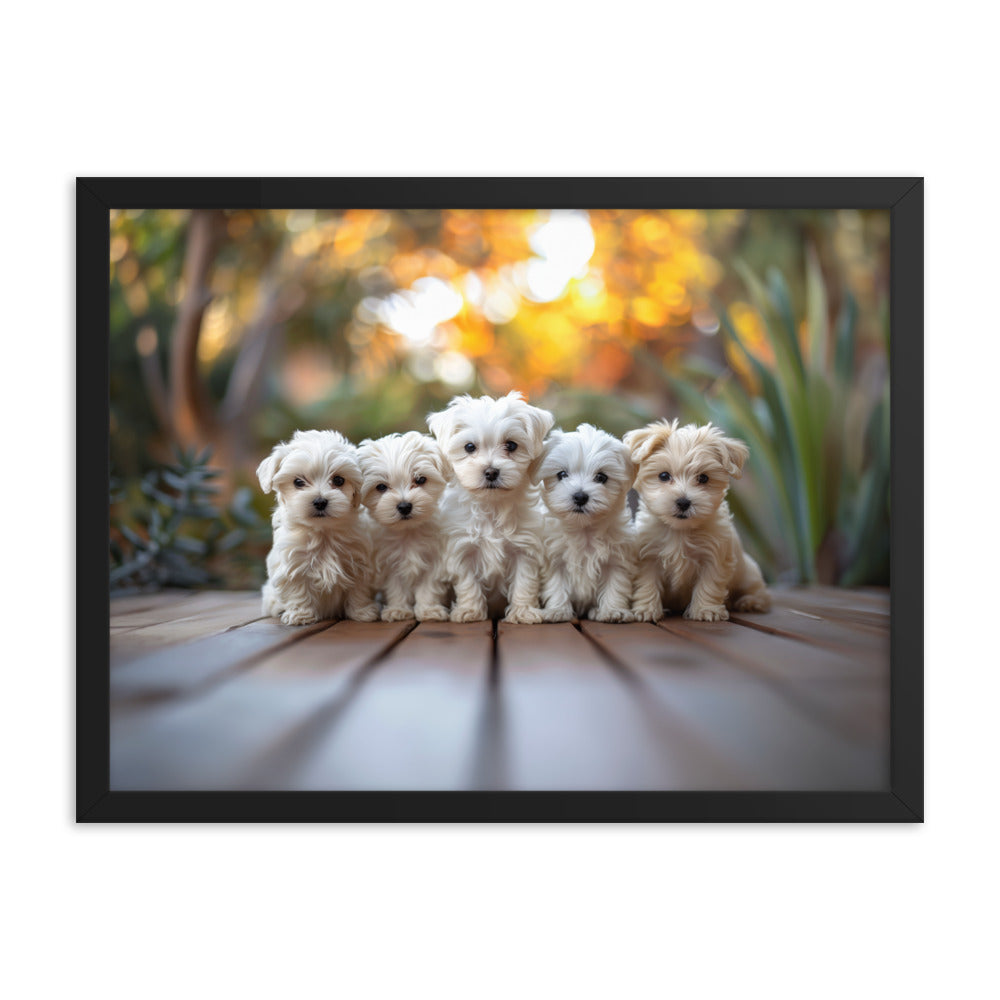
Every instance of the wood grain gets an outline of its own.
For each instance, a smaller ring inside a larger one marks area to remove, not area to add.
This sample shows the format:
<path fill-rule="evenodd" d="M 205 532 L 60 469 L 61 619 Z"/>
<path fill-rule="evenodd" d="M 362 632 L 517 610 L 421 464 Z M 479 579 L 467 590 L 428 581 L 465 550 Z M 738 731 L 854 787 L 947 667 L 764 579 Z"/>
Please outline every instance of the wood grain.
<path fill-rule="evenodd" d="M 241 666 L 274 653 L 284 647 L 330 627 L 333 623 L 328 621 L 295 628 L 284 626 L 277 619 L 271 618 L 252 622 L 200 640 L 160 649 L 129 660 L 111 672 L 111 702 L 162 700 L 169 697 L 186 696 L 227 675 Z"/>
<path fill-rule="evenodd" d="M 219 612 L 227 608 L 240 608 L 252 607 L 253 595 L 245 592 L 204 592 L 152 606 L 136 606 L 132 611 L 118 612 L 113 601 L 110 623 L 113 636 L 142 628 L 201 616 L 210 611 Z M 261 607 L 259 596 L 257 607 Z"/>
<path fill-rule="evenodd" d="M 751 629 L 745 629 L 727 622 L 703 623 L 668 617 L 657 624 L 662 630 L 697 644 L 716 657 L 718 661 L 764 681 L 777 693 L 802 711 L 848 736 L 860 740 L 881 740 L 888 726 L 889 694 L 888 658 L 870 652 L 848 654 Z"/>
<path fill-rule="evenodd" d="M 111 788 L 124 789 L 210 790 L 281 786 L 280 776 L 294 770 L 316 737 L 325 734 L 363 682 L 366 669 L 412 629 L 413 623 L 363 623 L 342 621 L 308 635 L 293 644 L 280 646 L 270 657 L 190 697 L 140 704 L 116 714 L 112 727 Z"/>
<path fill-rule="evenodd" d="M 571 625 L 523 626 L 500 623 L 498 631 L 499 680 L 495 694 L 499 724 L 496 742 L 498 786 L 534 789 L 614 790 L 649 789 L 722 789 L 742 786 L 749 777 L 736 759 L 724 757 L 660 702 L 650 699 L 648 686 L 630 670 L 619 666 Z M 621 644 L 634 627 L 605 625 L 610 642 Z"/>
<path fill-rule="evenodd" d="M 111 787 L 134 790 L 523 790 L 876 790 L 888 786 L 889 663 L 888 592 L 809 587 L 775 590 L 775 610 L 764 615 L 735 615 L 728 623 L 698 623 L 670 617 L 655 625 L 570 624 L 527 626 L 492 624 L 327 622 L 295 629 L 261 617 L 258 593 L 179 592 L 118 598 L 112 604 Z"/>
<path fill-rule="evenodd" d="M 583 632 L 642 679 L 650 697 L 681 721 L 701 742 L 747 775 L 745 788 L 768 790 L 873 790 L 887 785 L 888 765 L 886 749 L 846 738 L 756 677 L 744 672 L 702 645 L 653 625 L 630 626 L 623 637 L 612 631 L 617 626 L 583 623 Z"/>
<path fill-rule="evenodd" d="M 257 788 L 417 790 L 421 789 L 454 790 L 470 787 L 479 752 L 479 739 L 493 654 L 492 628 L 489 622 L 463 624 L 422 622 L 369 671 L 354 688 L 350 702 L 326 729 L 316 725 L 309 741 L 300 746 L 294 765 L 268 769 L 251 784 Z"/>
<path fill-rule="evenodd" d="M 154 651 L 174 647 L 210 636 L 217 635 L 262 618 L 260 597 L 256 595 L 251 596 L 241 595 L 238 599 L 225 601 L 200 613 L 188 614 L 174 620 L 152 624 L 140 628 L 119 630 L 112 628 L 110 642 L 112 672 L 130 661 L 149 654 Z"/>

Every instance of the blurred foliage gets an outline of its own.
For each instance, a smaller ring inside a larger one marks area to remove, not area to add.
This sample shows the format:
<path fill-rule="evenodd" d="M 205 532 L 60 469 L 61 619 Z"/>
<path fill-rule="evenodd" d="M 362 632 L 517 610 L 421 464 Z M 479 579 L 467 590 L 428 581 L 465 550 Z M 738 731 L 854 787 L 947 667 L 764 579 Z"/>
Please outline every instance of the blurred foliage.
<path fill-rule="evenodd" d="M 706 361 L 686 363 L 681 376 L 670 376 L 671 385 L 693 420 L 711 420 L 750 444 L 750 465 L 764 491 L 752 504 L 736 492 L 732 499 L 738 516 L 766 565 L 774 565 L 775 553 L 767 538 L 788 544 L 795 566 L 795 579 L 809 582 L 821 579 L 846 585 L 889 581 L 889 426 L 888 329 L 885 325 L 886 355 L 875 354 L 856 378 L 858 305 L 848 292 L 833 327 L 828 323 L 827 292 L 816 256 L 811 252 L 806 259 L 806 316 L 795 316 L 787 283 L 779 270 L 770 268 L 765 284 L 745 265 L 737 261 L 755 308 L 735 319 L 723 304 L 715 303 L 731 367 Z"/>
<path fill-rule="evenodd" d="M 888 213 L 867 211 L 443 210 L 112 211 L 111 216 L 111 460 L 134 496 L 178 446 L 215 449 L 223 500 L 249 484 L 253 509 L 262 517 L 269 507 L 252 474 L 263 453 L 299 427 L 335 427 L 355 441 L 395 430 L 425 429 L 425 415 L 460 391 L 500 393 L 519 388 L 569 429 L 585 419 L 617 435 L 659 416 L 710 417 L 748 440 L 753 451 L 748 474 L 731 495 L 740 526 L 770 577 L 886 583 L 888 533 L 887 370 Z"/>
<path fill-rule="evenodd" d="M 224 569 L 229 574 L 243 569 L 248 571 L 247 586 L 261 582 L 260 562 L 269 536 L 266 523 L 252 507 L 250 489 L 239 488 L 224 511 L 215 504 L 218 488 L 211 483 L 221 472 L 208 466 L 209 451 L 201 454 L 178 452 L 175 463 L 147 472 L 138 483 L 138 496 L 129 498 L 120 480 L 113 477 L 110 486 L 111 516 L 110 556 L 111 562 L 110 582 L 112 594 L 166 587 L 194 587 L 221 583 L 225 577 L 213 572 L 213 564 L 228 556 Z"/>

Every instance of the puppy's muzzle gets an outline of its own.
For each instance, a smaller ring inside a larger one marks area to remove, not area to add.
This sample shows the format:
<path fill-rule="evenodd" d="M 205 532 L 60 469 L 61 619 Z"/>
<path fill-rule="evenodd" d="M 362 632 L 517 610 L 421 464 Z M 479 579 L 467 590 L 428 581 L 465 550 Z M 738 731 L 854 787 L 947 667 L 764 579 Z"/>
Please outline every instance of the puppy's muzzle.
<path fill-rule="evenodd" d="M 412 512 L 413 506 L 411 502 L 399 502 L 396 508 L 402 518 L 408 518 Z"/>
<path fill-rule="evenodd" d="M 691 506 L 691 501 L 686 497 L 678 498 L 675 503 L 678 510 L 683 513 L 687 511 Z"/>
<path fill-rule="evenodd" d="M 576 506 L 582 510 L 589 501 L 589 494 L 583 491 L 578 491 L 573 494 L 572 498 Z"/>
<path fill-rule="evenodd" d="M 495 483 L 498 479 L 500 475 L 500 470 L 494 467 L 484 470 L 484 477 L 488 483 Z"/>
<path fill-rule="evenodd" d="M 317 512 L 324 512 L 328 504 L 328 499 L 321 497 L 317 497 L 311 502 Z"/>

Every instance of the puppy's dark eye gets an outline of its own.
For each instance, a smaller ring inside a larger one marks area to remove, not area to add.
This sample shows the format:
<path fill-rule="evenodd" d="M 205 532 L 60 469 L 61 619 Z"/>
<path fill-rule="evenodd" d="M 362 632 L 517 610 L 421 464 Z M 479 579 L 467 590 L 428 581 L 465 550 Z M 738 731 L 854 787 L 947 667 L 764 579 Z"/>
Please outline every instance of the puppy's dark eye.
<path fill-rule="evenodd" d="M 509 440 L 505 442 L 505 448 L 508 453 L 512 453 L 516 451 L 519 445 L 513 441 Z"/>
<path fill-rule="evenodd" d="M 661 481 L 668 482 L 672 480 L 671 473 L 664 471 L 659 474 L 659 478 Z"/>
<path fill-rule="evenodd" d="M 709 476 L 704 473 L 698 475 L 697 480 L 698 483 L 703 485 L 709 482 Z"/>
<path fill-rule="evenodd" d="M 305 482 L 300 478 L 295 478 L 293 481 L 294 486 L 301 489 L 305 486 Z"/>
<path fill-rule="evenodd" d="M 419 476 L 414 480 L 414 484 L 419 486 L 425 484 L 427 480 L 425 476 Z"/>
<path fill-rule="evenodd" d="M 465 445 L 465 451 L 470 454 L 476 451 L 476 444 L 470 442 Z"/>
<path fill-rule="evenodd" d="M 342 476 L 336 475 L 332 477 L 331 482 L 333 486 L 338 487 L 343 486 L 345 481 Z"/>
<path fill-rule="evenodd" d="M 381 493 L 385 492 L 388 489 L 387 484 L 381 483 L 376 486 L 376 490 Z"/>
<path fill-rule="evenodd" d="M 602 472 L 599 472 L 595 475 L 594 480 L 596 482 L 602 484 L 606 483 L 608 478 L 607 475 Z"/>
<path fill-rule="evenodd" d="M 559 471 L 556 476 L 557 480 L 562 480 L 566 478 L 568 474 L 566 471 Z"/>

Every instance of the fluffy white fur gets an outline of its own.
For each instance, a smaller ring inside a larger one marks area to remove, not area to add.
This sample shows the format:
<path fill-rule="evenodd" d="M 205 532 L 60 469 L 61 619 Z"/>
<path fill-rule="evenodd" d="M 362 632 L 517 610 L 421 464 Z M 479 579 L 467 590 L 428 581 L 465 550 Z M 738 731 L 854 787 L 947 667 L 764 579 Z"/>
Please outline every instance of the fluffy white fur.
<path fill-rule="evenodd" d="M 278 616 L 285 625 L 301 625 L 328 618 L 346 617 L 369 622 L 379 618 L 372 583 L 372 554 L 369 536 L 358 518 L 362 479 L 354 446 L 336 431 L 297 431 L 289 442 L 278 444 L 256 470 L 263 491 L 277 494 L 277 504 L 272 518 L 273 544 L 267 559 L 268 579 L 263 588 L 263 614 Z"/>
<path fill-rule="evenodd" d="M 542 522 L 531 480 L 534 465 L 541 457 L 544 438 L 555 421 L 551 413 L 528 404 L 516 390 L 501 398 L 460 396 L 453 399 L 445 410 L 428 415 L 428 427 L 439 442 L 455 476 L 441 502 L 446 515 L 445 571 L 455 588 L 455 601 L 450 614 L 453 621 L 476 621 L 503 613 L 507 622 L 536 623 L 544 619 L 539 603 Z"/>
<path fill-rule="evenodd" d="M 449 619 L 449 610 L 444 604 L 449 586 L 442 576 L 443 530 L 439 501 L 445 489 L 448 473 L 447 465 L 438 443 L 432 438 L 414 431 L 361 442 L 358 453 L 362 476 L 362 501 L 373 522 L 373 539 L 375 554 L 375 585 L 383 594 L 382 621 Z"/>
<path fill-rule="evenodd" d="M 633 610 L 639 620 L 656 621 L 667 611 L 683 611 L 685 618 L 708 621 L 728 620 L 728 608 L 740 611 L 767 611 L 771 602 L 758 564 L 744 552 L 725 499 L 731 478 L 740 478 L 749 450 L 743 442 L 726 437 L 718 427 L 685 425 L 663 420 L 625 434 L 624 441 L 638 467 L 636 487 L 642 501 L 636 522 L 639 565 L 633 597 Z"/>
<path fill-rule="evenodd" d="M 575 432 L 553 431 L 545 445 L 544 456 L 536 474 L 545 508 L 543 589 L 544 615 L 546 621 L 567 621 L 576 616 L 607 622 L 634 621 L 630 606 L 636 547 L 625 499 L 635 477 L 635 467 L 624 443 L 589 424 L 580 424 Z"/>

